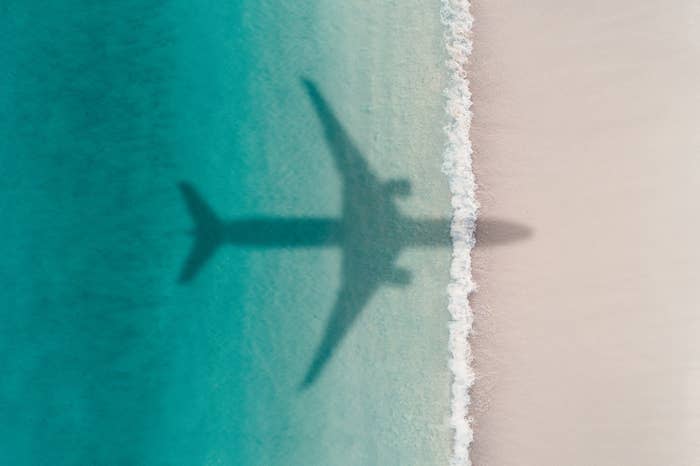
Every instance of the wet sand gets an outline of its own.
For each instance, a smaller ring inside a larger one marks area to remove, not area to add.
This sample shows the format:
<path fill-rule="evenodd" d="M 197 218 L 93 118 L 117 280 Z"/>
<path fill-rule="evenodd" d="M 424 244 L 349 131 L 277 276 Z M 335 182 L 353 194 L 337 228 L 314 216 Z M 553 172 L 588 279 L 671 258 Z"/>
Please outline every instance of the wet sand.
<path fill-rule="evenodd" d="M 472 391 L 475 437 L 471 457 L 475 466 L 547 466 L 694 465 L 700 460 L 700 317 L 697 293 L 700 283 L 700 77 L 700 6 L 689 0 L 661 1 L 474 1 L 472 6 L 475 22 L 471 80 L 474 116 L 472 133 L 481 215 L 525 224 L 533 233 L 523 240 L 497 246 L 488 243 L 489 236 L 509 234 L 486 226 L 478 231 L 473 273 L 480 289 L 471 297 L 476 319 L 472 343 L 478 380 Z"/>

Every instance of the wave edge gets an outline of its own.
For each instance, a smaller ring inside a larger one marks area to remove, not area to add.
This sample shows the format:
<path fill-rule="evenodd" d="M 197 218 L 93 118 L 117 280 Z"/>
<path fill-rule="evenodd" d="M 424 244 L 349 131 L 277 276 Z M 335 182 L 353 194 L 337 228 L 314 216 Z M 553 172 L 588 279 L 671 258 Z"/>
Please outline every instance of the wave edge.
<path fill-rule="evenodd" d="M 471 108 L 471 95 L 466 69 L 472 50 L 471 36 L 473 21 L 468 0 L 442 0 L 441 19 L 444 26 L 444 39 L 447 56 L 445 63 L 448 71 L 448 82 L 444 92 L 446 99 L 445 110 L 449 119 L 444 129 L 447 139 L 444 150 L 442 171 L 447 175 L 452 196 L 452 212 L 451 233 L 453 250 L 450 268 L 451 279 L 448 288 L 448 309 L 450 314 L 449 331 L 449 367 L 452 373 L 450 425 L 453 431 L 453 443 L 450 464 L 454 466 L 471 466 L 469 451 L 473 438 L 472 420 L 469 414 L 470 389 L 476 378 L 471 364 L 472 355 L 469 339 L 473 323 L 473 314 L 469 304 L 469 296 L 475 289 L 471 271 L 471 251 L 475 244 L 475 229 L 478 211 L 478 203 L 475 196 L 476 186 L 472 166 L 472 149 L 470 134 L 472 117 Z"/>

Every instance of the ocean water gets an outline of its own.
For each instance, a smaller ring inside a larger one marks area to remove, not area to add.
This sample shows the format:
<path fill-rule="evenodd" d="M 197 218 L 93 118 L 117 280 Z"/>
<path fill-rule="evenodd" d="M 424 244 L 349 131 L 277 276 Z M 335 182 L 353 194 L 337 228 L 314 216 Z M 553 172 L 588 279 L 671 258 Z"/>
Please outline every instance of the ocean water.
<path fill-rule="evenodd" d="M 18 465 L 407 465 L 448 464 L 454 455 L 455 431 L 467 436 L 466 413 L 453 409 L 463 405 L 469 373 L 454 379 L 448 365 L 450 333 L 465 332 L 466 311 L 450 307 L 458 329 L 448 330 L 451 193 L 442 168 L 446 123 L 444 88 L 451 88 L 439 1 L 411 0 L 405 2 L 169 1 L 43 2 L 26 0 L 1 5 L 0 150 L 1 237 L 0 346 L 0 463 Z M 374 179 L 395 180 L 388 207 L 371 211 Z M 222 222 L 228 233 L 216 237 L 212 221 L 197 232 L 192 213 Z M 197 266 L 190 275 L 182 270 L 197 236 L 211 251 L 194 250 Z M 340 168 L 334 161 L 338 156 L 364 160 L 364 167 Z M 337 324 L 331 318 L 336 302 L 350 302 Z M 423 228 L 401 223 L 394 215 L 426 220 Z M 380 229 L 360 228 L 372 218 L 388 219 Z M 458 365 L 466 364 L 467 349 L 453 347 Z M 359 184 L 349 206 L 346 177 Z M 354 245 L 344 259 L 341 238 L 352 236 Z M 458 280 L 451 289 L 453 299 L 469 285 Z M 392 252 L 398 237 L 410 247 Z M 240 229 L 242 219 L 261 221 Z M 363 259 L 348 267 L 347 255 Z M 329 325 L 331 344 L 323 343 Z M 396 259 L 390 270 L 382 260 Z M 410 187 L 410 196 L 395 196 Z"/>

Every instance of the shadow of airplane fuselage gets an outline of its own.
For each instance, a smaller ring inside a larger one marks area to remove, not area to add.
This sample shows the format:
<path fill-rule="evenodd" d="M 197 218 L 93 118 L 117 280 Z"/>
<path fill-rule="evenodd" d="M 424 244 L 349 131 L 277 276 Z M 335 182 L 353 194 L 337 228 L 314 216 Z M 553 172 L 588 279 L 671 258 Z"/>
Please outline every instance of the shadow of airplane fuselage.
<path fill-rule="evenodd" d="M 437 247 L 450 245 L 450 219 L 418 219 L 404 216 L 397 207 L 395 197 L 410 195 L 410 183 L 404 179 L 380 180 L 370 169 L 364 157 L 344 130 L 328 104 L 312 81 L 304 80 L 304 85 L 319 119 L 343 187 L 342 216 L 338 218 L 246 218 L 223 222 L 188 183 L 180 183 L 180 189 L 195 223 L 193 247 L 182 269 L 179 280 L 184 283 L 190 281 L 216 250 L 224 244 L 266 248 L 338 247 L 342 250 L 341 285 L 323 336 L 302 383 L 303 388 L 316 380 L 335 350 L 372 296 L 382 284 L 405 286 L 411 281 L 410 272 L 394 264 L 403 249 L 409 247 Z M 525 227 L 501 222 L 501 226 L 510 224 L 508 241 L 528 236 L 529 232 Z"/>

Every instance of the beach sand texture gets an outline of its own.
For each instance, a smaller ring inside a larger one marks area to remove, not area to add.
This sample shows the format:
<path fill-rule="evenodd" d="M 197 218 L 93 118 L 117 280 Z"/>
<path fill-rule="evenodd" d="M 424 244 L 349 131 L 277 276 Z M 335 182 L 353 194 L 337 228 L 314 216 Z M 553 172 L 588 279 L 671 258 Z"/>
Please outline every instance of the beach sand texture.
<path fill-rule="evenodd" d="M 694 1 L 488 1 L 474 1 L 472 7 L 475 22 L 471 77 L 474 116 L 472 133 L 481 215 L 523 223 L 533 231 L 529 239 L 497 247 L 479 246 L 479 241 L 504 232 L 478 230 L 473 272 L 480 289 L 471 297 L 476 319 L 472 342 L 478 379 L 472 391 L 475 440 L 471 451 L 473 464 L 480 466 L 556 466 L 685 465 L 700 464 L 700 387 L 698 291 L 700 263 L 700 208 L 700 6 Z"/>

